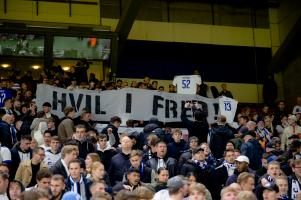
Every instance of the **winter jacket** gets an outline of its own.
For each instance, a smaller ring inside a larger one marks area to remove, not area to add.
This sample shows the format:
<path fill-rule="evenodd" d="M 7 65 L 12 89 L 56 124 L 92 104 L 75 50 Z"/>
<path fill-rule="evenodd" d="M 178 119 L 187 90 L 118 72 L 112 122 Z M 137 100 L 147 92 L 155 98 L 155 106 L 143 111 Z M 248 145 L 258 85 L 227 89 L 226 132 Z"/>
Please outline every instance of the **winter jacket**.
<path fill-rule="evenodd" d="M 228 124 L 224 125 L 219 125 L 216 123 L 212 125 L 210 139 L 210 147 L 211 151 L 215 158 L 222 158 L 226 147 L 227 142 L 231 139 L 234 138 L 234 134 Z"/>
<path fill-rule="evenodd" d="M 114 185 L 118 182 L 121 182 L 123 178 L 124 173 L 131 167 L 131 164 L 129 160 L 129 155 L 127 155 L 121 152 L 112 157 L 111 162 L 111 164 L 109 170 L 110 182 L 111 180 L 112 185 Z"/>
<path fill-rule="evenodd" d="M 90 199 L 92 195 L 90 191 L 90 187 L 92 183 L 91 180 L 88 179 L 84 177 L 82 177 L 83 181 L 85 185 L 85 188 L 86 200 L 90 200 Z M 67 177 L 65 184 L 66 182 L 66 189 L 67 191 L 71 191 L 74 183 L 70 180 L 70 176 L 68 179 Z"/>
<path fill-rule="evenodd" d="M 116 150 L 115 150 L 110 147 L 107 148 L 102 151 L 103 150 L 98 150 L 95 152 L 99 155 L 100 159 L 104 166 L 106 171 L 108 171 L 110 166 L 112 157 L 117 154 Z"/>
<path fill-rule="evenodd" d="M 67 140 L 72 138 L 74 129 L 74 124 L 72 119 L 68 118 L 65 119 L 59 124 L 58 129 L 58 135 L 60 139 L 62 144 L 64 144 Z"/>
<path fill-rule="evenodd" d="M 192 121 L 188 119 L 186 113 L 189 109 L 188 108 L 184 108 L 181 114 L 181 118 L 183 125 L 187 128 L 189 133 L 189 137 L 194 136 L 195 136 L 199 139 L 199 143 L 207 142 L 207 138 L 209 130 L 209 126 L 207 122 L 208 121 Z"/>
<path fill-rule="evenodd" d="M 26 151 L 22 151 L 20 147 L 20 143 L 17 143 L 15 147 L 11 149 L 11 155 L 12 161 L 10 170 L 10 174 L 16 174 L 16 172 L 20 163 L 21 163 L 22 158 L 20 158 L 20 154 L 21 156 L 22 157 L 28 157 L 28 159 L 29 161 L 32 157 L 32 150 L 30 148 Z"/>
<path fill-rule="evenodd" d="M 261 146 L 257 140 L 253 139 L 250 140 L 246 142 L 241 145 L 241 155 L 244 155 L 248 157 L 250 161 L 250 163 L 249 167 L 254 170 L 260 169 L 261 167 L 261 157 L 262 159 L 263 150 Z"/>
<path fill-rule="evenodd" d="M 173 177 L 173 176 L 177 175 L 177 160 L 173 158 L 169 157 L 166 157 L 162 159 L 164 160 L 167 170 L 168 168 L 169 173 L 169 177 Z M 146 162 L 146 165 L 151 168 L 155 171 L 157 171 L 158 161 L 159 158 L 157 157 L 153 157 L 155 158 L 152 158 Z"/>
<path fill-rule="evenodd" d="M 171 157 L 177 160 L 179 160 L 180 155 L 186 150 L 190 147 L 188 146 L 187 142 L 182 139 L 180 139 L 182 140 L 178 143 L 173 142 L 168 144 L 167 147 L 168 150 L 166 151 L 168 152 L 167 155 L 169 157 Z"/>
<path fill-rule="evenodd" d="M 25 161 L 20 164 L 16 173 L 15 178 L 17 180 L 21 181 L 23 184 L 25 188 L 26 188 L 31 181 L 32 178 L 36 178 L 37 177 L 32 177 L 32 171 L 31 160 L 27 160 L 29 161 Z M 48 169 L 47 165 L 45 165 L 42 161 L 40 164 L 40 170 L 43 169 Z"/>

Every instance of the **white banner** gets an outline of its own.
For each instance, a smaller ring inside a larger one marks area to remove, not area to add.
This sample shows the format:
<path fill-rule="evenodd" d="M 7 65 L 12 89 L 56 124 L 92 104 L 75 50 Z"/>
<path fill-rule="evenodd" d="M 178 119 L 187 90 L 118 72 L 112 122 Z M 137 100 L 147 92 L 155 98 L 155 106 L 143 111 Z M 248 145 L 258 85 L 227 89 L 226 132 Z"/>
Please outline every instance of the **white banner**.
<path fill-rule="evenodd" d="M 197 101 L 202 107 L 204 111 L 208 112 L 208 122 L 213 123 L 218 115 L 219 111 L 219 103 L 218 99 L 213 99 L 207 98 L 197 95 L 180 94 L 160 92 L 153 90 L 147 90 L 131 88 L 127 88 L 119 90 L 114 90 L 97 92 L 90 90 L 69 90 L 48 85 L 39 84 L 37 88 L 37 92 L 36 96 L 38 109 L 41 110 L 43 102 L 48 102 L 52 104 L 52 113 L 58 115 L 59 117 L 63 117 L 63 110 L 65 106 L 71 106 L 75 108 L 78 113 L 84 108 L 90 109 L 92 114 L 93 120 L 104 121 L 109 121 L 111 117 L 116 115 L 122 118 L 123 122 L 124 122 L 128 119 L 148 121 L 151 117 L 157 117 L 162 122 L 181 122 L 180 116 L 183 108 L 186 101 Z M 187 111 L 188 116 L 192 115 L 192 111 Z"/>

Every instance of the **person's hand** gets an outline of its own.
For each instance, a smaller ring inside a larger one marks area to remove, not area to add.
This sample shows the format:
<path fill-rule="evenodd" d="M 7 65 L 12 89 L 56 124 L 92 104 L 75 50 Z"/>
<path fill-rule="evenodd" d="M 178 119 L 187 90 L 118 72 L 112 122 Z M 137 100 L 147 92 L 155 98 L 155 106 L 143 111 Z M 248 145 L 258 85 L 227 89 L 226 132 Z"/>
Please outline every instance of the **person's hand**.
<path fill-rule="evenodd" d="M 132 187 L 128 185 L 123 185 L 123 186 L 126 190 L 133 191 L 133 187 Z"/>
<path fill-rule="evenodd" d="M 108 134 L 112 134 L 112 130 L 113 132 L 112 128 L 108 128 L 107 130 Z"/>
<path fill-rule="evenodd" d="M 184 106 L 186 108 L 190 108 L 191 104 L 190 106 L 190 102 L 186 102 Z"/>

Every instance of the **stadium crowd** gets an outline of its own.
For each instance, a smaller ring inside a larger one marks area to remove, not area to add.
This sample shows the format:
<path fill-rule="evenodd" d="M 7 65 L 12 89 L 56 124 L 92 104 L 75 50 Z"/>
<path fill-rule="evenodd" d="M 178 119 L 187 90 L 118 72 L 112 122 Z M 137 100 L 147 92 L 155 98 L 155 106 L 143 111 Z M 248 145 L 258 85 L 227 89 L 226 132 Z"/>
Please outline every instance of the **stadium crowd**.
<path fill-rule="evenodd" d="M 142 133 L 135 129 L 136 122 L 132 120 L 126 121 L 127 128 L 121 134 L 118 130 L 122 122 L 119 116 L 112 117 L 109 124 L 100 131 L 95 129 L 96 122 L 91 118 L 91 111 L 82 109 L 80 116 L 76 117 L 74 108 L 67 106 L 64 110 L 65 117 L 59 118 L 50 112 L 52 105 L 48 102 L 43 102 L 42 108 L 37 108 L 34 96 L 36 83 L 29 72 L 18 81 L 12 79 L 11 83 L 6 85 L 12 92 L 12 98 L 5 98 L 3 107 L 0 111 L 1 118 L 0 125 L 0 200 L 23 200 L 68 199 L 97 200 L 121 199 L 188 200 L 243 200 L 252 199 L 277 200 L 301 199 L 301 135 L 301 98 L 297 98 L 297 103 L 292 111 L 287 111 L 284 101 L 278 101 L 275 109 L 265 105 L 259 111 L 246 107 L 238 111 L 234 123 L 228 124 L 226 118 L 220 115 L 215 123 L 209 124 L 204 113 L 194 104 L 187 102 L 181 114 L 182 125 L 189 131 L 189 141 L 183 140 L 181 129 L 165 127 L 155 117 L 145 122 Z M 129 86 L 127 82 L 120 80 L 106 84 L 102 81 L 98 81 L 92 73 L 88 80 L 83 80 L 81 73 L 71 75 L 59 70 L 53 72 L 53 76 L 47 76 L 42 73 L 39 82 L 69 89 L 83 88 L 94 90 L 106 90 L 123 88 Z M 130 86 L 145 89 L 161 90 L 156 81 L 151 82 L 147 76 L 141 83 L 132 82 Z M 220 94 L 213 88 L 208 96 L 208 86 L 204 86 L 205 96 L 214 97 Z M 186 111 L 193 109 L 194 119 L 187 118 Z M 224 87 L 220 95 L 234 96 Z M 175 92 L 174 86 L 170 85 L 169 92 Z"/>

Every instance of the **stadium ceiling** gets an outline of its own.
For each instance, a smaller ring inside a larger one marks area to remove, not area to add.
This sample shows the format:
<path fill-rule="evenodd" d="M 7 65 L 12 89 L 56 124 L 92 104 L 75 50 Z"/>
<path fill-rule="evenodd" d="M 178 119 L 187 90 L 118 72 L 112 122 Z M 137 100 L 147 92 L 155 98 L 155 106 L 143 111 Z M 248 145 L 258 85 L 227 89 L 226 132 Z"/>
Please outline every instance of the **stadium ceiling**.
<path fill-rule="evenodd" d="M 254 6 L 258 8 L 278 8 L 280 4 L 280 0 L 157 0 L 159 1 L 170 2 L 168 3 L 177 2 L 182 2 L 207 3 L 211 4 L 230 5 L 236 7 L 254 7 Z"/>

